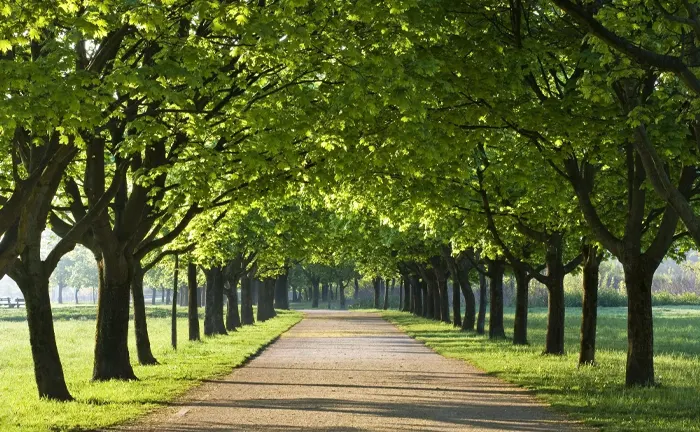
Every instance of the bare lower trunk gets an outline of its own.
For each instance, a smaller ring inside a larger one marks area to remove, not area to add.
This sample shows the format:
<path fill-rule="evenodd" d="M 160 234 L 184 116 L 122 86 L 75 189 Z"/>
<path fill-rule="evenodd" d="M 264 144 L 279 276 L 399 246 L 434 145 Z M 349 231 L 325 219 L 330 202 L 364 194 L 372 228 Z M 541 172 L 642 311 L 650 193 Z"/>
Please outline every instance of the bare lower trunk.
<path fill-rule="evenodd" d="M 128 347 L 129 298 L 132 270 L 125 257 L 113 252 L 107 253 L 103 252 L 103 259 L 97 264 L 102 276 L 99 290 L 93 375 L 93 380 L 100 381 L 115 379 L 120 380 L 137 380 L 130 362 Z"/>
<path fill-rule="evenodd" d="M 595 246 L 588 245 L 584 247 L 583 280 L 583 297 L 580 346 L 579 365 L 587 365 L 595 363 L 596 334 L 597 322 L 597 304 L 600 260 L 600 256 Z"/>
<path fill-rule="evenodd" d="M 528 291 L 530 278 L 524 270 L 517 268 L 513 268 L 516 284 L 516 301 L 515 310 L 514 329 L 513 344 L 518 345 L 528 345 L 527 333 L 528 313 Z"/>
<path fill-rule="evenodd" d="M 134 311 L 134 327 L 137 351 L 137 356 L 140 364 L 145 365 L 154 365 L 159 363 L 152 353 L 148 331 L 143 290 L 143 281 L 144 273 L 140 263 L 135 263 L 134 268 L 134 272 L 131 287 Z"/>
<path fill-rule="evenodd" d="M 206 300 L 204 324 L 204 332 L 205 336 L 209 336 L 217 334 L 227 334 L 224 321 L 223 304 L 223 289 L 224 282 L 222 269 L 218 266 L 214 266 L 206 271 L 207 286 L 206 293 Z"/>
<path fill-rule="evenodd" d="M 198 310 L 198 298 L 197 275 L 196 265 L 191 262 L 188 265 L 188 272 L 187 276 L 188 284 L 188 319 L 189 341 L 200 341 L 200 332 Z"/>
<path fill-rule="evenodd" d="M 504 324 L 503 319 L 503 277 L 505 269 L 505 262 L 502 260 L 493 260 L 489 262 L 490 290 L 490 302 L 489 339 L 498 339 L 505 338 Z"/>
<path fill-rule="evenodd" d="M 254 317 L 252 299 L 252 285 L 253 281 L 251 277 L 243 277 L 241 280 L 241 319 L 242 325 L 251 325 L 255 323 Z"/>
<path fill-rule="evenodd" d="M 275 308 L 285 310 L 289 310 L 289 303 L 288 274 L 289 270 L 286 268 L 284 273 L 278 276 L 276 280 L 275 291 Z"/>
<path fill-rule="evenodd" d="M 383 309 L 386 310 L 389 308 L 389 289 L 390 289 L 388 280 L 386 280 L 385 283 L 384 290 Z"/>
<path fill-rule="evenodd" d="M 34 366 L 34 373 L 39 397 L 53 400 L 68 401 L 73 399 L 67 388 L 56 342 L 50 299 L 48 277 L 43 277 L 43 273 L 38 267 L 42 264 L 36 263 L 35 271 L 29 266 L 23 280 L 16 280 L 24 296 L 27 316 L 27 322 L 29 330 L 29 338 Z M 37 262 L 39 256 L 37 252 Z"/>
<path fill-rule="evenodd" d="M 276 314 L 274 308 L 274 293 L 276 280 L 273 278 L 266 278 L 260 286 L 258 292 L 258 300 L 257 319 L 259 322 L 263 322 L 274 317 Z"/>
<path fill-rule="evenodd" d="M 374 295 L 374 308 L 379 310 L 380 306 L 381 283 L 381 279 L 380 277 L 376 277 L 373 281 Z"/>
<path fill-rule="evenodd" d="M 428 286 L 425 280 L 421 279 L 419 286 L 419 289 L 422 300 L 422 316 L 429 319 L 429 313 L 430 305 L 433 305 L 432 300 L 429 296 Z"/>
<path fill-rule="evenodd" d="M 319 286 L 320 282 L 318 279 L 312 279 L 311 281 L 312 287 L 312 291 L 311 295 L 312 299 L 312 308 L 318 308 L 319 306 L 320 288 Z"/>
<path fill-rule="evenodd" d="M 645 263 L 643 258 L 631 259 L 623 265 L 625 276 L 625 283 L 628 294 L 628 346 L 626 376 L 626 385 L 631 386 L 650 386 L 655 384 L 654 367 L 654 356 L 653 325 L 651 295 L 651 285 L 655 269 Z"/>
<path fill-rule="evenodd" d="M 480 273 L 479 280 L 479 308 L 477 320 L 476 330 L 477 334 L 485 334 L 485 320 L 488 286 L 486 276 L 482 273 Z"/>
<path fill-rule="evenodd" d="M 453 299 L 452 303 L 453 315 L 453 326 L 462 328 L 461 306 L 460 291 L 459 287 L 459 283 L 454 277 L 452 287 L 452 295 Z"/>
<path fill-rule="evenodd" d="M 411 286 L 408 277 L 404 277 L 402 285 L 403 293 L 403 311 L 409 311 L 413 312 L 412 307 L 411 290 Z"/>
<path fill-rule="evenodd" d="M 342 281 L 338 281 L 339 291 L 339 306 L 341 310 L 345 310 L 346 308 L 345 286 Z"/>

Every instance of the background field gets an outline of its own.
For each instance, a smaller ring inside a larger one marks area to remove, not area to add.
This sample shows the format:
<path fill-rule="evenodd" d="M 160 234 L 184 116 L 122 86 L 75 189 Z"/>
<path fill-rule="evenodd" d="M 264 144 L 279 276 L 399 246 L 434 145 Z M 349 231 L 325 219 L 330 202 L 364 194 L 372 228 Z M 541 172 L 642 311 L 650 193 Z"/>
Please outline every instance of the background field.
<path fill-rule="evenodd" d="M 77 401 L 68 403 L 40 401 L 37 397 L 24 310 L 0 309 L 0 431 L 6 432 L 23 431 L 41 431 L 88 430 L 124 421 L 164 404 L 205 379 L 226 374 L 301 319 L 301 313 L 278 311 L 279 316 L 266 322 L 248 326 L 227 336 L 218 336 L 194 343 L 188 342 L 186 308 L 178 311 L 178 333 L 179 347 L 177 352 L 170 347 L 170 320 L 168 307 L 147 307 L 148 322 L 153 352 L 161 364 L 156 366 L 137 366 L 133 333 L 130 327 L 130 354 L 139 381 L 90 383 L 95 326 L 95 308 L 91 306 L 54 308 L 55 324 L 59 350 L 68 386 Z"/>
<path fill-rule="evenodd" d="M 542 355 L 546 326 L 546 309 L 531 309 L 529 317 L 529 338 L 531 345 L 527 347 L 515 347 L 509 341 L 491 342 L 484 336 L 462 332 L 449 325 L 394 311 L 383 312 L 384 316 L 414 337 L 445 356 L 464 359 L 489 373 L 532 390 L 545 401 L 574 418 L 609 431 L 700 431 L 700 307 L 657 307 L 655 313 L 656 375 L 660 384 L 657 388 L 643 389 L 628 389 L 623 386 L 627 345 L 625 308 L 599 308 L 597 366 L 577 368 L 579 334 L 580 308 L 567 308 L 566 346 L 567 355 L 560 357 Z M 513 310 L 506 314 L 506 334 L 512 337 Z"/>

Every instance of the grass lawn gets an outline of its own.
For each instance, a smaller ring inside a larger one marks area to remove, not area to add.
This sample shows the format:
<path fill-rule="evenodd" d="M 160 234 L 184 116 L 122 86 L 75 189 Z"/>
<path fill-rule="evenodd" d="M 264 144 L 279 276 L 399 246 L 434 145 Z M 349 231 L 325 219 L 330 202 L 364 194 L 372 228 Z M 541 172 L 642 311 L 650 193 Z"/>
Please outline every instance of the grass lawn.
<path fill-rule="evenodd" d="M 139 381 L 90 383 L 92 367 L 95 325 L 95 307 L 55 307 L 55 326 L 61 358 L 68 386 L 76 401 L 68 403 L 49 402 L 38 399 L 36 389 L 24 311 L 0 309 L 0 431 L 78 431 L 104 427 L 129 420 L 172 400 L 205 379 L 225 375 L 301 319 L 301 313 L 278 311 L 278 317 L 263 323 L 247 326 L 233 334 L 204 339 L 196 344 L 188 342 L 186 308 L 178 310 L 178 351 L 170 348 L 170 328 L 169 307 L 147 307 L 149 331 L 154 354 L 161 364 L 156 366 L 136 366 L 136 353 L 132 326 L 130 330 L 130 353 Z"/>
<path fill-rule="evenodd" d="M 459 331 L 451 326 L 396 311 L 382 311 L 384 317 L 397 325 L 408 334 L 445 356 L 463 359 L 491 374 L 534 391 L 542 399 L 573 418 L 608 431 L 700 431 L 700 307 L 655 307 L 655 366 L 659 387 L 626 389 L 624 383 L 626 352 L 626 308 L 599 308 L 597 340 L 597 366 L 577 368 L 580 318 L 580 308 L 567 308 L 566 356 L 542 356 L 546 326 L 546 309 L 531 309 L 529 316 L 529 338 L 531 345 L 527 347 L 515 347 L 508 341 L 492 342 L 483 336 Z M 506 312 L 506 334 L 512 337 L 513 310 Z"/>

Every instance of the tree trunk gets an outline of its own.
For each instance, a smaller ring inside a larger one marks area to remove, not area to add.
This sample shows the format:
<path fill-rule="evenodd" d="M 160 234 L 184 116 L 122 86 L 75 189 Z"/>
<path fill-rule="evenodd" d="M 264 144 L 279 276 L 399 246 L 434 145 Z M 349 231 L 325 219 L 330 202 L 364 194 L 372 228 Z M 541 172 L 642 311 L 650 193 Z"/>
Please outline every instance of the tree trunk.
<path fill-rule="evenodd" d="M 152 291 L 151 304 L 154 305 L 156 304 L 156 296 L 157 290 L 154 288 L 152 288 Z"/>
<path fill-rule="evenodd" d="M 341 310 L 345 310 L 347 308 L 346 307 L 345 286 L 342 281 L 338 281 L 339 293 L 339 306 Z"/>
<path fill-rule="evenodd" d="M 485 334 L 485 320 L 488 286 L 486 276 L 485 274 L 480 272 L 479 279 L 479 306 L 476 329 L 477 334 Z"/>
<path fill-rule="evenodd" d="M 126 257 L 114 251 L 105 251 L 103 247 L 102 259 L 98 264 L 98 268 L 101 272 L 102 276 L 99 290 L 93 374 L 92 380 L 101 381 L 114 379 L 121 380 L 137 380 L 130 363 L 128 346 L 129 302 L 131 281 L 133 270 Z"/>
<path fill-rule="evenodd" d="M 321 301 L 325 302 L 329 300 L 329 286 L 327 282 L 324 282 L 322 285 L 321 297 Z"/>
<path fill-rule="evenodd" d="M 240 279 L 240 274 L 230 274 L 228 280 L 229 289 L 226 291 L 227 301 L 226 328 L 229 331 L 236 331 L 237 328 L 241 327 L 241 319 L 239 314 L 238 295 L 238 286 Z"/>
<path fill-rule="evenodd" d="M 205 336 L 209 336 L 217 334 L 223 335 L 227 333 L 224 321 L 223 306 L 223 273 L 220 266 L 213 266 L 205 272 L 207 281 L 206 294 L 206 300 L 204 324 L 204 332 Z"/>
<path fill-rule="evenodd" d="M 384 310 L 388 310 L 389 306 L 389 291 L 390 289 L 389 284 L 387 279 L 384 284 L 384 291 L 383 308 Z M 393 281 L 392 279 L 392 283 L 393 285 Z"/>
<path fill-rule="evenodd" d="M 254 278 L 251 285 L 252 291 L 251 290 L 252 296 L 252 304 L 254 305 L 258 305 L 259 303 L 259 292 L 262 282 L 256 278 Z"/>
<path fill-rule="evenodd" d="M 56 342 L 50 299 L 48 275 L 44 277 L 40 268 L 41 264 L 37 263 L 34 269 L 30 265 L 24 280 L 15 280 L 24 295 L 31 349 L 34 366 L 34 371 L 39 397 L 53 400 L 68 401 L 73 399 L 67 388 Z M 39 261 L 39 256 L 37 251 L 37 261 Z"/>
<path fill-rule="evenodd" d="M 318 308 L 319 306 L 319 295 L 320 297 L 319 286 L 320 282 L 317 278 L 313 278 L 311 279 L 312 289 L 312 308 Z"/>
<path fill-rule="evenodd" d="M 74 297 L 75 305 L 78 305 L 79 303 L 79 297 L 78 299 L 79 290 L 77 287 L 74 291 Z"/>
<path fill-rule="evenodd" d="M 133 301 L 134 315 L 134 327 L 137 351 L 137 356 L 140 364 L 145 365 L 154 365 L 159 363 L 152 353 L 148 331 L 144 297 L 143 292 L 143 282 L 144 272 L 140 263 L 135 263 L 133 276 L 131 284 L 131 288 Z"/>
<path fill-rule="evenodd" d="M 564 289 L 564 278 L 565 274 L 563 260 L 563 247 L 562 236 L 559 234 L 553 234 L 548 242 L 545 257 L 547 268 L 548 283 L 546 284 L 549 296 L 548 307 L 548 318 L 546 338 L 545 354 L 564 355 L 565 306 Z"/>
<path fill-rule="evenodd" d="M 475 327 L 476 317 L 475 302 L 475 298 L 469 278 L 469 272 L 471 268 L 471 264 L 462 261 L 468 261 L 465 257 L 456 262 L 456 282 L 460 288 L 465 301 L 465 309 L 464 318 L 462 321 L 462 330 L 473 331 Z"/>
<path fill-rule="evenodd" d="M 489 329 L 489 339 L 501 339 L 505 337 L 503 318 L 503 279 L 505 268 L 505 261 L 498 259 L 494 260 L 489 260 L 490 292 L 490 306 Z"/>
<path fill-rule="evenodd" d="M 166 300 L 165 296 L 166 294 L 166 290 L 165 288 L 161 288 L 161 302 L 162 304 L 166 304 Z"/>
<path fill-rule="evenodd" d="M 357 300 L 359 297 L 359 282 L 357 278 L 355 278 L 354 281 L 354 292 L 353 296 L 354 300 Z"/>
<path fill-rule="evenodd" d="M 429 313 L 430 306 L 433 305 L 432 299 L 429 296 L 429 292 L 427 282 L 423 279 L 421 279 L 420 284 L 420 290 L 422 301 L 422 316 L 426 318 L 430 318 Z"/>
<path fill-rule="evenodd" d="M 583 296 L 582 313 L 580 347 L 579 365 L 591 365 L 595 363 L 596 330 L 597 326 L 597 306 L 599 273 L 599 269 L 602 256 L 598 252 L 597 246 L 587 245 L 583 249 L 584 258 L 583 267 Z"/>
<path fill-rule="evenodd" d="M 379 277 L 375 277 L 373 281 L 374 295 L 374 308 L 379 310 L 380 306 L 380 302 L 381 282 L 381 278 Z"/>
<path fill-rule="evenodd" d="M 170 305 L 171 303 L 171 290 L 169 289 L 165 289 L 164 287 L 164 290 L 166 294 L 165 303 L 166 305 Z"/>
<path fill-rule="evenodd" d="M 516 283 L 516 294 L 515 311 L 514 328 L 513 345 L 527 345 L 528 343 L 527 335 L 528 315 L 528 294 L 530 278 L 525 270 L 515 267 L 514 266 L 513 271 Z"/>
<path fill-rule="evenodd" d="M 173 301 L 171 311 L 171 345 L 173 349 L 177 349 L 177 316 L 178 294 L 178 288 L 179 280 L 178 282 L 179 272 L 179 255 L 175 253 L 174 260 L 173 285 Z"/>
<path fill-rule="evenodd" d="M 453 296 L 453 326 L 462 328 L 461 307 L 460 291 L 459 286 L 460 286 L 457 278 L 453 276 L 452 292 Z"/>
<path fill-rule="evenodd" d="M 626 385 L 631 386 L 651 386 L 655 384 L 653 350 L 653 328 L 651 287 L 655 268 L 646 263 L 643 257 L 635 257 L 623 263 L 623 267 L 628 297 L 628 346 L 626 376 Z"/>
<path fill-rule="evenodd" d="M 254 317 L 252 299 L 252 290 L 253 278 L 245 276 L 241 280 L 241 319 L 242 325 L 250 325 L 254 324 Z"/>
<path fill-rule="evenodd" d="M 403 311 L 408 311 L 413 312 L 412 304 L 413 304 L 411 297 L 412 297 L 411 292 L 411 287 L 409 277 L 405 276 L 402 281 L 403 299 Z"/>
<path fill-rule="evenodd" d="M 263 322 L 274 317 L 276 314 L 274 308 L 274 295 L 276 282 L 276 278 L 266 278 L 263 282 L 258 291 L 258 301 L 257 318 L 258 322 Z"/>
<path fill-rule="evenodd" d="M 196 265 L 192 262 L 188 262 L 188 269 L 187 278 L 188 282 L 188 318 L 189 340 L 192 341 L 200 341 L 200 332 L 198 310 L 198 298 L 197 275 Z"/>
<path fill-rule="evenodd" d="M 399 283 L 399 302 L 398 307 L 399 311 L 403 311 L 404 309 L 404 305 L 403 301 L 404 297 L 404 288 L 403 290 L 404 280 L 402 276 Z"/>
<path fill-rule="evenodd" d="M 285 310 L 289 310 L 289 298 L 288 279 L 289 269 L 285 267 L 285 272 L 277 277 L 275 288 L 275 308 Z"/>
<path fill-rule="evenodd" d="M 61 304 L 63 303 L 63 288 L 64 288 L 62 283 L 59 283 L 58 286 L 58 303 Z"/>

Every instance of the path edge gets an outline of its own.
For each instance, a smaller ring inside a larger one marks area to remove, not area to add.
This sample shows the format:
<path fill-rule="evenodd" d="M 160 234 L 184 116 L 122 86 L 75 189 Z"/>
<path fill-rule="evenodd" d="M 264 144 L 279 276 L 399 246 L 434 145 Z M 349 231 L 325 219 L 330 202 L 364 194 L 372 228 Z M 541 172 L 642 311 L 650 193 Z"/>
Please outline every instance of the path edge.
<path fill-rule="evenodd" d="M 520 389 L 529 396 L 537 400 L 542 406 L 563 417 L 574 425 L 582 432 L 601 432 L 601 428 L 586 424 L 584 420 L 572 418 L 571 413 L 565 411 L 554 406 L 537 394 L 536 390 L 528 388 L 513 382 L 506 380 L 501 377 L 487 371 L 468 360 L 454 357 L 448 357 L 438 352 L 432 347 L 408 333 L 395 323 L 383 314 L 383 310 L 373 312 L 379 317 L 390 324 L 403 334 L 425 347 L 436 354 L 446 359 L 453 360 L 465 363 L 482 373 L 492 378 L 497 379 L 509 385 L 511 385 Z"/>
<path fill-rule="evenodd" d="M 135 417 L 125 421 L 117 423 L 101 429 L 76 429 L 75 432 L 103 432 L 118 431 L 125 427 L 129 428 L 138 426 L 140 421 L 160 410 L 165 410 L 173 407 L 184 400 L 188 400 L 188 396 L 206 384 L 212 382 L 217 378 L 225 377 L 235 372 L 246 365 L 259 356 L 269 347 L 280 339 L 284 335 L 300 323 L 307 317 L 306 313 L 288 309 L 291 311 L 299 313 L 301 317 L 298 321 L 291 325 L 285 330 L 266 343 L 260 346 L 257 350 L 246 357 L 239 365 L 235 366 L 225 373 L 200 380 L 198 384 L 190 388 L 181 395 L 174 399 L 166 403 L 155 406 L 151 409 L 142 413 Z"/>

